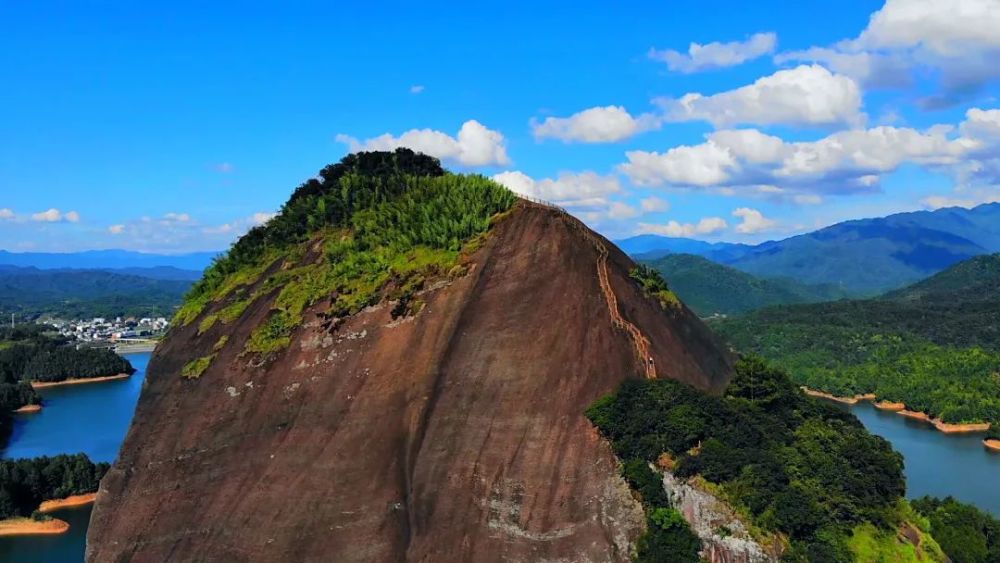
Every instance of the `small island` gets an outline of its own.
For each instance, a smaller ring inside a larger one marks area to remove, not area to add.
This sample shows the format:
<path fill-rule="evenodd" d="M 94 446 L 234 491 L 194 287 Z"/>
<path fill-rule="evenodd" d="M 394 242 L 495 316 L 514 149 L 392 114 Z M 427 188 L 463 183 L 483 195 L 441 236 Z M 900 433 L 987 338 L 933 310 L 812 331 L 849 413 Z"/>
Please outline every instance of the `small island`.
<path fill-rule="evenodd" d="M 0 328 L 0 408 L 10 413 L 22 414 L 39 412 L 41 408 L 41 399 L 35 390 L 58 385 L 112 381 L 127 378 L 136 371 L 130 362 L 108 349 L 77 347 L 77 343 L 69 337 L 59 334 L 53 327 L 46 325 L 22 325 Z"/>
<path fill-rule="evenodd" d="M 94 463 L 83 454 L 0 461 L 0 536 L 21 535 L 60 534 L 69 531 L 69 524 L 47 515 L 54 511 L 71 507 L 81 506 L 94 502 L 100 481 L 110 466 L 106 463 Z"/>

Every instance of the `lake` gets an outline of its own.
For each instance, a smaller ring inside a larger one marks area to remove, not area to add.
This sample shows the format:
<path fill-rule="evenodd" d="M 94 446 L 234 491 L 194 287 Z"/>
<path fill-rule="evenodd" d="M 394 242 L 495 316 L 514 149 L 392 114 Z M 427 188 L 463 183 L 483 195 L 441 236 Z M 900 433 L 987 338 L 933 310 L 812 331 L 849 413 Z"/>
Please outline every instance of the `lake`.
<path fill-rule="evenodd" d="M 72 385 L 39 390 L 44 406 L 40 413 L 16 416 L 15 423 L 8 446 L 2 453 L 3 459 L 8 459 L 84 452 L 94 461 L 113 462 L 128 430 L 142 386 L 151 353 L 125 354 L 137 372 L 127 379 L 100 383 Z M 92 507 L 86 506 L 54 512 L 53 516 L 68 522 L 71 527 L 68 533 L 56 536 L 10 537 L 0 538 L 0 562 L 79 563 L 83 561 L 87 529 Z"/>
<path fill-rule="evenodd" d="M 928 495 L 942 497 L 951 496 L 990 512 L 1000 518 L 1000 454 L 984 449 L 981 434 L 945 434 L 933 429 L 929 424 L 877 409 L 869 402 L 861 402 L 856 405 L 847 408 L 860 419 L 871 432 L 890 440 L 894 449 L 904 455 L 907 486 L 907 496 L 913 498 Z"/>

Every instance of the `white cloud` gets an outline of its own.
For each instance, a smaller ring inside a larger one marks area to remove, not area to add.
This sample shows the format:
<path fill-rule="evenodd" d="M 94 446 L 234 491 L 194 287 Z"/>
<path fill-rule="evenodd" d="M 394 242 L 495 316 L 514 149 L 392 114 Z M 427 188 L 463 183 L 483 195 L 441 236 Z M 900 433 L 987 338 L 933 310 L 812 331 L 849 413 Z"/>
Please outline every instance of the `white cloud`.
<path fill-rule="evenodd" d="M 725 220 L 719 217 L 708 217 L 700 219 L 696 224 L 688 223 L 682 224 L 675 220 L 671 220 L 665 224 L 638 223 L 636 234 L 656 234 L 671 237 L 689 237 L 697 235 L 711 235 L 729 227 Z"/>
<path fill-rule="evenodd" d="M 608 196 L 621 192 L 620 180 L 613 176 L 603 176 L 592 172 L 570 173 L 562 173 L 555 179 L 547 178 L 536 180 L 519 171 L 508 171 L 494 175 L 492 179 L 519 194 L 548 201 L 567 207 L 599 207 L 608 205 Z"/>
<path fill-rule="evenodd" d="M 658 51 L 652 48 L 647 55 L 652 59 L 665 62 L 672 71 L 678 71 L 684 73 L 690 73 L 738 65 L 748 61 L 773 52 L 777 43 L 777 36 L 773 33 L 757 33 L 746 40 L 723 43 L 719 42 L 714 42 L 706 44 L 690 43 L 687 53 L 683 53 L 673 50 L 666 50 Z"/>
<path fill-rule="evenodd" d="M 729 171 L 737 165 L 734 154 L 712 141 L 694 146 L 680 146 L 669 149 L 666 153 L 639 151 L 626 151 L 628 162 L 619 166 L 619 170 L 628 176 L 634 184 L 652 186 L 666 183 L 678 185 L 705 186 L 716 185 L 726 182 L 729 178 Z"/>
<path fill-rule="evenodd" d="M 118 235 L 124 233 L 125 229 L 126 229 L 126 225 L 122 224 L 117 224 L 109 226 L 108 230 L 111 234 Z"/>
<path fill-rule="evenodd" d="M 422 85 L 414 85 L 409 88 L 409 92 L 414 95 L 422 93 L 425 89 L 426 88 Z"/>
<path fill-rule="evenodd" d="M 504 136 L 497 131 L 491 130 L 475 120 L 469 120 L 464 123 L 455 138 L 439 131 L 428 129 L 415 129 L 407 131 L 397 137 L 388 133 L 363 141 L 345 134 L 337 134 L 336 140 L 349 146 L 350 152 L 385 150 L 392 150 L 399 147 L 404 147 L 465 166 L 507 165 L 510 161 L 506 151 Z"/>
<path fill-rule="evenodd" d="M 618 220 L 632 218 L 638 216 L 641 212 L 634 207 L 622 202 L 615 201 L 611 203 L 607 213 L 609 219 Z"/>
<path fill-rule="evenodd" d="M 793 197 L 793 201 L 798 204 L 803 205 L 818 205 L 824 202 L 822 196 L 815 194 L 799 194 L 794 196 Z"/>
<path fill-rule="evenodd" d="M 965 135 L 955 135 L 955 127 L 937 126 L 923 131 L 886 126 L 864 129 L 841 131 L 815 141 L 789 142 L 753 129 L 716 131 L 706 136 L 706 142 L 697 145 L 675 147 L 664 153 L 637 151 L 626 152 L 627 161 L 618 168 L 638 185 L 711 188 L 731 195 L 743 188 L 762 193 L 761 186 L 780 186 L 784 196 L 798 203 L 814 203 L 813 198 L 795 199 L 795 195 L 867 192 L 877 190 L 881 175 L 895 170 L 906 162 L 958 172 L 963 165 L 966 175 L 991 175 L 993 170 L 986 157 L 998 154 L 999 140 L 993 140 L 994 116 L 1000 126 L 1000 114 L 969 111 L 969 117 L 960 129 Z M 968 166 L 971 157 L 976 157 L 975 166 Z"/>
<path fill-rule="evenodd" d="M 1000 0 L 887 0 L 883 7 L 872 15 L 867 26 L 857 38 L 843 40 L 829 47 L 820 47 L 778 55 L 775 62 L 796 61 L 818 61 L 838 72 L 846 74 L 870 86 L 907 86 L 913 74 L 939 73 L 942 92 L 923 100 L 925 106 L 945 106 L 975 95 L 988 83 L 1000 78 L 1000 66 L 995 63 L 1000 56 Z"/>
<path fill-rule="evenodd" d="M 821 65 L 802 65 L 792 69 L 782 70 L 757 80 L 753 84 L 717 94 L 706 96 L 699 93 L 689 93 L 678 99 L 660 98 L 653 101 L 663 108 L 666 119 L 676 121 L 705 120 L 720 128 L 741 124 L 778 125 L 819 125 L 828 126 L 840 124 L 858 125 L 865 121 L 865 115 L 861 112 L 862 100 L 861 91 L 856 82 L 847 76 L 832 73 Z"/>
<path fill-rule="evenodd" d="M 955 194 L 949 195 L 935 195 L 924 198 L 921 202 L 926 208 L 932 209 L 936 209 L 948 207 L 961 207 L 970 208 L 982 204 L 1000 202 L 1000 186 L 993 187 L 974 191 L 958 190 Z"/>
<path fill-rule="evenodd" d="M 660 124 L 658 118 L 650 114 L 646 114 L 634 117 L 622 106 L 607 106 L 587 109 L 565 118 L 549 117 L 540 123 L 533 119 L 531 125 L 536 139 L 555 138 L 567 142 L 584 142 L 591 143 L 620 141 L 641 132 L 658 128 Z"/>
<path fill-rule="evenodd" d="M 640 202 L 642 212 L 646 213 L 661 212 L 669 210 L 669 202 L 655 196 L 651 196 L 643 199 Z"/>
<path fill-rule="evenodd" d="M 266 223 L 272 219 L 277 216 L 277 213 L 269 212 L 256 212 L 251 218 L 251 222 L 254 226 L 261 225 Z"/>
<path fill-rule="evenodd" d="M 754 234 L 773 229 L 777 224 L 777 222 L 764 216 L 760 211 L 752 208 L 741 207 L 733 211 L 732 215 L 743 220 L 734 228 L 738 233 L 745 234 Z"/>
<path fill-rule="evenodd" d="M 190 215 L 186 213 L 178 213 L 170 212 L 165 214 L 162 221 L 172 223 L 188 223 L 192 221 L 192 219 Z"/>
<path fill-rule="evenodd" d="M 0 220 L 11 220 L 16 217 L 15 213 L 9 208 L 0 208 Z"/>
<path fill-rule="evenodd" d="M 70 222 L 75 223 L 80 221 L 80 216 L 78 212 L 74 211 L 70 211 L 64 214 L 59 209 L 51 208 L 45 211 L 32 214 L 31 217 L 32 221 L 39 222 L 55 223 L 58 222 Z"/>

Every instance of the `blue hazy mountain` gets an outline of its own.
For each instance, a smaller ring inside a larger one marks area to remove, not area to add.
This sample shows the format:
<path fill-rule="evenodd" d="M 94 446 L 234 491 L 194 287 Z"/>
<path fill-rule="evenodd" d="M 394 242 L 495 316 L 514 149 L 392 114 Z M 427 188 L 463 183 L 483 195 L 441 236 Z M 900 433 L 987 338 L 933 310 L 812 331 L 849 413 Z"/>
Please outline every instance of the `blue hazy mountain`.
<path fill-rule="evenodd" d="M 691 254 L 701 256 L 731 256 L 736 257 L 753 248 L 751 245 L 720 242 L 712 243 L 694 239 L 676 237 L 669 237 L 651 234 L 646 234 L 615 241 L 616 245 L 628 254 L 645 259 L 654 259 L 669 254 Z"/>
<path fill-rule="evenodd" d="M 100 250 L 66 253 L 44 253 L 32 252 L 18 253 L 0 250 L 0 265 L 6 265 L 44 269 L 105 269 L 154 268 L 167 267 L 183 270 L 203 271 L 219 252 L 201 252 L 172 255 L 145 253 L 122 250 Z"/>
<path fill-rule="evenodd" d="M 753 246 L 674 239 L 667 242 L 644 238 L 638 252 L 625 250 L 643 258 L 682 252 L 699 255 L 759 277 L 774 278 L 789 278 L 811 285 L 831 284 L 858 296 L 873 295 L 901 287 L 932 275 L 971 257 L 1000 251 L 1000 202 L 968 209 L 959 207 L 896 214 L 885 217 L 847 221 L 809 233 Z M 636 237 L 623 242 L 630 244 Z"/>

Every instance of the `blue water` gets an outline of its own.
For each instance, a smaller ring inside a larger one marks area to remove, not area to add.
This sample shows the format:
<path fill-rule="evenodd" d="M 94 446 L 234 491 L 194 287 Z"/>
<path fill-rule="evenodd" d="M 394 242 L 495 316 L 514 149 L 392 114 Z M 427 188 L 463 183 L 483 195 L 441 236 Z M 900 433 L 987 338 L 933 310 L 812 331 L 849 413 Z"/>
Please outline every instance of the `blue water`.
<path fill-rule="evenodd" d="M 904 455 L 907 486 L 907 497 L 914 498 L 927 495 L 942 497 L 953 496 L 959 500 L 969 503 L 1000 517 L 1000 454 L 986 449 L 982 444 L 983 436 L 979 434 L 945 434 L 933 429 L 929 424 L 877 409 L 869 403 L 863 402 L 849 408 L 872 433 L 879 435 L 891 442 L 893 448 Z"/>
<path fill-rule="evenodd" d="M 125 355 L 137 372 L 127 379 L 100 383 L 74 385 L 38 390 L 43 400 L 43 409 L 40 413 L 17 415 L 12 435 L 1 457 L 8 459 L 84 452 L 94 461 L 114 462 L 132 419 L 151 353 Z M 56 536 L 12 537 L 0 538 L 0 562 L 78 563 L 83 562 L 87 528 L 92 508 L 87 506 L 54 512 L 53 516 L 67 521 L 71 527 L 68 533 Z"/>

